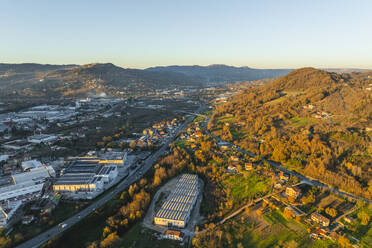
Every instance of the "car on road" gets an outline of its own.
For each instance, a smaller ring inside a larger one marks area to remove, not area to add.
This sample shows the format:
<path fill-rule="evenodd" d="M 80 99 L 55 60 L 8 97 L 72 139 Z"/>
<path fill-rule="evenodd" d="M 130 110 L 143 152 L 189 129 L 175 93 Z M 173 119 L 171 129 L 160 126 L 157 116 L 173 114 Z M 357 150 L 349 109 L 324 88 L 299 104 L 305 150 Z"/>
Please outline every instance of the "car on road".
<path fill-rule="evenodd" d="M 60 223 L 59 226 L 62 230 L 63 229 L 68 225 L 65 223 Z"/>

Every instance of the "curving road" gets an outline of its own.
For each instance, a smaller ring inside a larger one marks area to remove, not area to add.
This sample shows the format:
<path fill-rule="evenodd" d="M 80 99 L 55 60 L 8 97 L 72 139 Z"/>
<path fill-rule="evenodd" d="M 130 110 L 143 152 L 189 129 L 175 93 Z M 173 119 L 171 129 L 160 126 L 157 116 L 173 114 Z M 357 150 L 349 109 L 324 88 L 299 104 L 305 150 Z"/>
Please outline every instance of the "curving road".
<path fill-rule="evenodd" d="M 27 241 L 16 247 L 18 248 L 35 248 L 40 246 L 69 228 L 102 206 L 114 197 L 118 193 L 123 191 L 130 185 L 138 180 L 151 168 L 154 163 L 160 156 L 164 154 L 168 147 L 171 142 L 173 142 L 179 132 L 183 130 L 192 119 L 187 120 L 176 129 L 171 137 L 168 137 L 162 147 L 146 159 L 138 169 L 134 171 L 124 180 L 115 187 L 112 191 L 90 205 L 78 213 L 74 215 L 58 225 L 51 228 L 50 229 Z M 205 106 L 201 105 L 197 111 L 197 112 L 201 112 Z"/>

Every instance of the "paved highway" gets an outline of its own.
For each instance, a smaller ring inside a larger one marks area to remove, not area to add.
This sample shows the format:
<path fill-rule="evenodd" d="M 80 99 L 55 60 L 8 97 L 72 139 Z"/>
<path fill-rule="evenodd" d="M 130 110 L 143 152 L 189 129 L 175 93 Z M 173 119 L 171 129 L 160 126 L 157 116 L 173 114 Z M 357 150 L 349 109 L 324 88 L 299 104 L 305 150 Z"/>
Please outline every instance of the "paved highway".
<path fill-rule="evenodd" d="M 138 180 L 151 168 L 154 163 L 167 149 L 170 143 L 173 142 L 178 133 L 185 128 L 191 119 L 181 124 L 174 132 L 173 136 L 167 138 L 163 146 L 150 156 L 140 165 L 138 169 L 130 173 L 128 177 L 120 183 L 109 193 L 100 198 L 84 209 L 78 213 L 74 215 L 58 225 L 53 227 L 46 231 L 16 247 L 18 248 L 35 248 L 40 246 L 51 239 L 55 237 L 75 224 L 102 206 L 107 202 L 113 198 L 116 194 L 123 191 L 130 185 Z M 204 109 L 204 104 L 197 110 L 197 114 Z"/>

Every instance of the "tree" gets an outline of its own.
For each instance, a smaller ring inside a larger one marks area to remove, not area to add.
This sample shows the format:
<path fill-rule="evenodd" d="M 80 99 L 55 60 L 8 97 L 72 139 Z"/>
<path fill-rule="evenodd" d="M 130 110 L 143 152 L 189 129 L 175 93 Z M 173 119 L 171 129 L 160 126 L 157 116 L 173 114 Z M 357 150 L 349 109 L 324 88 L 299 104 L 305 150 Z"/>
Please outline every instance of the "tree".
<path fill-rule="evenodd" d="M 134 149 L 135 148 L 137 144 L 136 141 L 131 141 L 129 145 L 131 149 Z"/>
<path fill-rule="evenodd" d="M 156 186 L 160 185 L 162 181 L 160 177 L 158 175 L 154 175 L 153 185 Z"/>
<path fill-rule="evenodd" d="M 102 248 L 111 247 L 116 247 L 118 246 L 120 242 L 120 238 L 117 234 L 116 232 L 109 234 L 105 239 L 101 241 L 100 245 Z"/>
<path fill-rule="evenodd" d="M 103 230 L 102 237 L 105 238 L 109 235 L 110 232 L 111 234 L 111 231 L 109 227 L 107 226 L 105 226 Z"/>
<path fill-rule="evenodd" d="M 370 216 L 364 211 L 360 211 L 357 216 L 358 216 L 358 217 L 361 221 L 361 225 L 368 225 L 368 224 L 370 220 Z"/>
<path fill-rule="evenodd" d="M 327 208 L 326 208 L 325 212 L 330 216 L 334 218 L 335 217 L 337 216 L 337 210 L 333 208 L 329 208 L 331 207 Z"/>
<path fill-rule="evenodd" d="M 98 242 L 93 242 L 86 248 L 99 248 L 98 244 L 96 243 Z"/>
<path fill-rule="evenodd" d="M 284 214 L 284 217 L 288 219 L 292 219 L 294 215 L 294 214 L 293 210 L 289 209 L 290 208 L 285 208 L 284 211 L 283 216 Z"/>
<path fill-rule="evenodd" d="M 140 187 L 144 187 L 147 183 L 147 182 L 146 178 L 142 178 L 139 183 Z"/>
<path fill-rule="evenodd" d="M 123 191 L 120 196 L 120 200 L 124 201 L 124 202 L 128 201 L 129 196 L 127 192 L 125 191 Z"/>
<path fill-rule="evenodd" d="M 313 192 L 310 192 L 310 193 L 303 197 L 302 198 L 302 202 L 305 204 L 310 204 L 315 203 L 316 200 Z"/>
<path fill-rule="evenodd" d="M 344 248 L 348 248 L 351 247 L 351 244 L 348 238 L 347 239 L 345 235 L 341 235 L 343 236 L 339 236 L 338 243 L 340 246 L 340 247 Z"/>

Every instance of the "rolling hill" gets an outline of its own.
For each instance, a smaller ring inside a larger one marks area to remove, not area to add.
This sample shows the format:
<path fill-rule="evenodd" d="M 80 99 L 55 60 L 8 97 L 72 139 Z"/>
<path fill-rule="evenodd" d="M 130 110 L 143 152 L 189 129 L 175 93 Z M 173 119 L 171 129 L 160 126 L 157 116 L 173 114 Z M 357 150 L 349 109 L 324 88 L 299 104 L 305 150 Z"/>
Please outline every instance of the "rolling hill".
<path fill-rule="evenodd" d="M 182 86 L 191 85 L 196 86 L 200 86 L 201 82 L 183 74 L 174 72 L 155 72 L 137 69 L 127 69 L 116 66 L 110 63 L 102 64 L 96 63 L 81 66 L 71 65 L 64 66 L 52 65 L 26 64 L 18 64 L 14 65 L 4 64 L 0 64 L 0 84 L 1 94 L 5 96 L 12 94 L 28 96 L 44 96 L 48 97 L 71 96 L 85 96 L 92 93 L 103 92 L 113 95 L 119 91 L 126 91 L 132 89 L 139 91 L 160 88 L 164 88 L 175 85 Z"/>
<path fill-rule="evenodd" d="M 148 68 L 143 70 L 139 69 L 129 69 L 116 66 L 110 63 L 98 63 L 83 65 L 46 65 L 27 63 L 25 64 L 0 64 L 0 87 L 2 96 L 53 97 L 66 97 L 85 96 L 97 93 L 104 92 L 110 95 L 116 95 L 121 92 L 133 91 L 138 92 L 178 86 L 186 86 L 203 87 L 211 84 L 220 84 L 228 82 L 247 81 L 266 78 L 278 77 L 288 72 L 290 70 L 263 70 L 253 69 L 246 67 L 235 67 L 223 65 L 199 66 L 177 66 Z"/>
<path fill-rule="evenodd" d="M 152 67 L 145 70 L 150 71 L 154 71 L 173 72 L 182 73 L 188 76 L 195 77 L 200 79 L 205 82 L 212 84 L 219 84 L 231 82 L 246 81 L 258 80 L 265 78 L 275 78 L 286 74 L 292 70 L 288 69 L 255 69 L 247 67 L 238 67 L 223 65 L 218 65 L 200 66 L 196 65 L 190 66 L 176 66 Z"/>
<path fill-rule="evenodd" d="M 236 95 L 225 104 L 217 106 L 209 126 L 215 133 L 255 153 L 281 163 L 290 168 L 350 192 L 369 198 L 372 194 L 372 145 L 372 76 L 369 72 L 364 73 L 341 74 L 310 68 L 302 68 L 291 72 L 266 85 L 248 89 Z"/>

